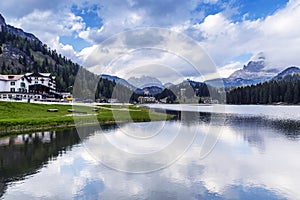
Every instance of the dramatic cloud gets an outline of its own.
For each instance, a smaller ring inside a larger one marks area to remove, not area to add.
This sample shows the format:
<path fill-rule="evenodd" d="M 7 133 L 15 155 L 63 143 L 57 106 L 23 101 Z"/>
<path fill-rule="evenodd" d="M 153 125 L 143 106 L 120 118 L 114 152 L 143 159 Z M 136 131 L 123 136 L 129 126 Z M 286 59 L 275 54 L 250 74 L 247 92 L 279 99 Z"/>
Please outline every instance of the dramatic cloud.
<path fill-rule="evenodd" d="M 46 11 L 34 10 L 33 12 L 20 18 L 15 19 L 7 22 L 10 24 L 12 24 L 17 27 L 20 27 L 26 31 L 34 34 L 44 43 L 48 45 L 52 48 L 57 50 L 60 53 L 76 61 L 78 60 L 76 57 L 74 50 L 71 44 L 64 45 L 59 41 L 59 37 L 64 36 L 71 36 L 75 32 L 79 32 L 85 28 L 85 24 L 80 16 L 76 16 L 72 13 L 59 12 L 55 12 L 50 10 Z"/>
<path fill-rule="evenodd" d="M 117 75 L 123 78 L 127 79 L 131 77 L 139 77 L 143 75 L 153 76 L 158 78 L 164 83 L 185 78 L 199 79 L 203 81 L 207 75 L 213 73 L 216 75 L 216 69 L 213 62 L 203 49 L 196 41 L 182 34 L 165 29 L 159 28 L 148 28 L 144 29 L 136 29 L 118 34 L 108 40 L 104 41 L 101 45 L 96 46 L 88 57 L 83 57 L 83 61 L 84 65 L 94 72 L 100 74 L 110 74 Z"/>
<path fill-rule="evenodd" d="M 270 16 L 249 21 L 245 15 L 242 20 L 238 21 L 233 20 L 229 12 L 236 9 L 226 7 L 226 9 L 222 12 L 206 16 L 201 23 L 194 23 L 192 14 L 184 14 L 177 20 L 176 8 L 173 9 L 174 18 L 166 23 L 167 16 L 162 21 L 157 18 L 162 16 L 161 9 L 152 12 L 155 6 L 146 6 L 147 2 L 142 4 L 134 4 L 134 2 L 130 5 L 136 9 L 128 13 L 138 12 L 140 17 L 131 26 L 124 21 L 129 21 L 130 16 L 122 18 L 124 22 L 119 24 L 126 24 L 126 28 L 140 27 L 141 22 L 148 25 L 164 26 L 168 27 L 172 30 L 186 34 L 199 42 L 202 46 L 212 58 L 215 63 L 219 68 L 219 72 L 225 77 L 229 75 L 235 70 L 241 68 L 246 60 L 242 61 L 235 59 L 243 55 L 254 55 L 260 52 L 264 52 L 267 58 L 268 67 L 273 68 L 277 68 L 281 70 L 291 65 L 300 65 L 298 57 L 299 48 L 296 44 L 300 39 L 299 34 L 300 20 L 300 10 L 299 1 L 291 0 L 287 5 Z M 110 30 L 109 23 L 106 23 L 97 33 L 102 36 L 107 35 Z M 93 42 L 99 42 L 104 38 L 96 37 L 95 31 L 90 33 L 94 37 Z M 149 41 L 149 37 L 144 40 L 134 42 L 145 42 Z M 193 10 L 192 3 L 187 7 Z M 168 15 L 169 12 L 167 8 L 164 14 Z M 159 42 L 154 37 L 152 42 Z M 88 33 L 85 38 L 91 38 Z M 109 16 L 104 15 L 104 19 Z M 98 41 L 94 38 L 100 39 Z"/>
<path fill-rule="evenodd" d="M 247 20 L 240 22 L 235 22 L 227 18 L 221 13 L 210 15 L 205 18 L 204 22 L 193 26 L 194 30 L 198 30 L 204 39 L 200 42 L 207 50 L 218 66 L 225 66 L 231 62 L 240 55 L 247 53 L 255 54 L 262 51 L 266 54 L 269 67 L 279 68 L 282 69 L 290 65 L 300 65 L 298 54 L 300 47 L 297 45 L 300 40 L 299 30 L 300 31 L 300 1 L 290 1 L 286 7 L 276 12 L 275 14 L 264 19 L 258 19 L 253 21 Z"/>
<path fill-rule="evenodd" d="M 15 0 L 10 1 L 4 1 L 0 3 L 0 12 L 7 18 L 7 22 L 35 34 L 44 42 L 61 53 L 88 67 L 92 67 L 99 57 L 98 52 L 93 52 L 99 44 L 111 37 L 122 32 L 138 28 L 153 27 L 167 28 L 173 31 L 185 34 L 197 41 L 205 50 L 219 69 L 222 76 L 227 76 L 234 70 L 242 67 L 249 58 L 259 52 L 265 53 L 269 67 L 275 67 L 281 69 L 291 65 L 300 65 L 298 57 L 300 37 L 300 2 L 296 0 L 291 0 L 271 15 L 260 18 L 250 18 L 254 13 L 240 12 L 240 6 L 244 2 L 213 0 L 199 0 L 183 1 L 167 0 L 158 3 L 154 0 L 139 1 L 135 0 L 119 1 L 120 0 L 105 1 L 93 0 L 86 2 L 75 0 L 49 2 L 34 0 L 21 4 Z M 122 43 L 122 50 L 149 43 L 159 43 L 166 46 L 165 41 L 153 36 L 139 37 L 140 41 L 136 39 L 134 34 L 130 34 Z M 89 12 L 95 13 L 99 21 L 95 25 L 89 23 Z M 78 48 L 77 38 L 85 42 L 84 49 Z M 166 56 L 160 56 L 163 65 L 167 62 L 174 64 L 172 60 L 165 61 Z M 247 59 L 240 60 L 236 59 L 244 55 L 249 55 Z M 61 42 L 62 37 L 70 37 L 66 42 Z M 74 12 L 74 5 L 78 10 L 83 12 Z M 182 48 L 180 54 L 185 54 Z M 198 56 L 196 51 L 193 56 Z"/>
<path fill-rule="evenodd" d="M 7 1 L 1 1 L 0 5 L 1 9 L 1 13 L 5 15 L 6 17 L 11 18 L 20 18 L 30 14 L 36 10 L 45 11 L 51 10 L 55 11 L 56 10 L 60 10 L 66 5 L 67 5 L 68 0 L 63 3 L 63 1 L 59 0 L 54 0 L 50 1 L 44 0 L 27 0 L 25 3 L 24 1 L 20 2 L 19 0 L 11 0 Z"/>

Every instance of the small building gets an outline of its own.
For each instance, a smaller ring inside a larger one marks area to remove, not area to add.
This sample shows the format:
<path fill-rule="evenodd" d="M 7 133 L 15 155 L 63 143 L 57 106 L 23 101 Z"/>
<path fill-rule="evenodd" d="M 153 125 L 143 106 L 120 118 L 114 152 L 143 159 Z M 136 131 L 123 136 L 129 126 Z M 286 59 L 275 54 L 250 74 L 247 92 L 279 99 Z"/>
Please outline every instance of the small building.
<path fill-rule="evenodd" d="M 147 97 L 141 96 L 137 98 L 139 99 L 138 100 L 140 104 L 149 103 L 155 103 L 156 101 L 155 97 Z"/>
<path fill-rule="evenodd" d="M 109 103 L 118 103 L 119 102 L 118 99 L 110 98 L 106 101 Z"/>
<path fill-rule="evenodd" d="M 51 76 L 51 74 L 49 73 L 26 73 L 24 76 L 28 79 L 30 83 L 29 88 L 29 92 L 41 93 L 54 94 L 56 93 L 56 85 L 55 76 Z"/>
<path fill-rule="evenodd" d="M 14 92 L 26 93 L 28 92 L 28 88 L 30 84 L 30 82 L 28 78 L 23 75 L 0 75 L 0 92 L 7 92 L 16 93 Z"/>
<path fill-rule="evenodd" d="M 200 99 L 200 103 L 201 102 L 205 104 L 219 104 L 219 101 L 215 99 L 212 99 L 211 97 L 208 97 Z"/>

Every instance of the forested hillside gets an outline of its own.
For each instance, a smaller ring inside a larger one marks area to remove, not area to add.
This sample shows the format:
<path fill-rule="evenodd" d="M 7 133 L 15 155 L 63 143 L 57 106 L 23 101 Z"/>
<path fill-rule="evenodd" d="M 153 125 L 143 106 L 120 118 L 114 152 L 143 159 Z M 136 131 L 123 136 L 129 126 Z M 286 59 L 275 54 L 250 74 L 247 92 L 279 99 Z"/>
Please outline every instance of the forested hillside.
<path fill-rule="evenodd" d="M 23 74 L 27 72 L 44 72 L 51 73 L 56 77 L 57 83 L 57 87 L 58 91 L 70 91 L 72 85 L 73 85 L 75 77 L 80 67 L 79 65 L 74 63 L 70 60 L 55 51 L 47 47 L 47 45 L 43 44 L 38 40 L 29 40 L 18 35 L 8 32 L 4 26 L 0 35 L 0 74 Z"/>
<path fill-rule="evenodd" d="M 42 44 L 38 39 L 29 39 L 20 35 L 15 34 L 8 30 L 6 26 L 2 26 L 2 31 L 0 31 L 0 74 L 23 74 L 29 72 L 51 73 L 56 76 L 57 92 L 72 92 L 73 87 L 76 76 L 79 70 L 83 70 L 85 73 L 85 78 L 81 80 L 88 83 L 82 83 L 85 85 L 92 85 L 90 84 L 98 85 L 94 81 L 100 80 L 96 91 L 95 98 L 111 98 L 116 82 L 101 78 L 96 75 L 86 70 L 81 66 L 73 62 L 69 59 L 56 52 L 56 50 L 51 50 L 46 44 Z M 132 94 L 132 91 L 126 87 L 119 86 L 118 88 L 122 87 L 122 93 L 128 94 Z M 84 93 L 90 93 L 87 91 L 81 91 Z"/>
<path fill-rule="evenodd" d="M 296 104 L 300 103 L 300 80 L 282 80 L 278 81 L 274 80 L 272 81 L 266 82 L 255 85 L 242 87 L 237 88 L 232 90 L 227 93 L 227 103 L 232 104 L 272 104 L 282 102 L 290 104 Z"/>

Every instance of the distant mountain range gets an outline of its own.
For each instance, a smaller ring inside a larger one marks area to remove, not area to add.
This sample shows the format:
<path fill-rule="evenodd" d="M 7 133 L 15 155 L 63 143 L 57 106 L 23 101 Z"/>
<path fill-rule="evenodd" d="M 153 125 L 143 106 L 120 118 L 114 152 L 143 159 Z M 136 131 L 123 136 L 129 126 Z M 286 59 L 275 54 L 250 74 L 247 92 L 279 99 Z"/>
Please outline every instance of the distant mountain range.
<path fill-rule="evenodd" d="M 159 80 L 153 77 L 147 76 L 143 76 L 139 78 L 133 77 L 129 78 L 128 81 L 117 76 L 113 76 L 105 74 L 103 74 L 99 76 L 102 77 L 100 78 L 106 79 L 125 86 L 136 92 L 138 94 L 154 95 L 159 93 L 165 88 Z"/>
<path fill-rule="evenodd" d="M 286 69 L 281 72 L 277 69 L 273 69 L 266 66 L 266 58 L 263 53 L 259 53 L 246 64 L 243 68 L 232 73 L 228 78 L 207 80 L 204 83 L 213 87 L 220 88 L 225 86 L 227 90 L 231 88 L 256 84 L 272 80 L 300 80 L 300 69 L 295 66 L 290 67 Z M 177 85 L 171 83 L 167 83 L 163 85 L 157 78 L 148 76 L 143 76 L 139 78 L 133 77 L 129 78 L 127 83 L 124 79 L 122 79 L 125 86 L 134 87 L 136 92 L 139 94 L 147 93 L 146 94 L 154 95 L 166 88 L 172 87 Z M 188 80 L 189 84 L 193 86 L 200 82 Z"/>
<path fill-rule="evenodd" d="M 130 77 L 128 80 L 129 83 L 134 86 L 138 88 L 143 88 L 155 86 L 157 87 L 164 88 L 164 87 L 161 81 L 154 77 L 148 76 L 144 76 L 146 75 L 139 77 Z"/>
<path fill-rule="evenodd" d="M 182 85 L 187 84 L 187 83 L 193 87 L 198 84 L 206 84 L 218 88 L 225 87 L 225 89 L 228 89 L 236 87 L 243 86 L 251 85 L 273 80 L 285 80 L 289 81 L 294 80 L 300 80 L 300 69 L 294 66 L 286 69 L 279 73 L 277 69 L 265 69 L 265 58 L 260 56 L 257 60 L 251 61 L 241 69 L 234 72 L 228 78 L 208 80 L 204 82 L 205 83 L 189 80 L 187 80 L 179 84 L 167 83 L 163 85 L 158 79 L 153 77 L 147 76 L 143 76 L 139 78 L 131 78 L 127 81 L 116 76 L 105 75 L 101 75 L 102 77 L 112 81 L 114 81 L 132 89 L 138 94 L 142 94 L 155 95 L 162 91 L 166 88 L 171 88 Z"/>

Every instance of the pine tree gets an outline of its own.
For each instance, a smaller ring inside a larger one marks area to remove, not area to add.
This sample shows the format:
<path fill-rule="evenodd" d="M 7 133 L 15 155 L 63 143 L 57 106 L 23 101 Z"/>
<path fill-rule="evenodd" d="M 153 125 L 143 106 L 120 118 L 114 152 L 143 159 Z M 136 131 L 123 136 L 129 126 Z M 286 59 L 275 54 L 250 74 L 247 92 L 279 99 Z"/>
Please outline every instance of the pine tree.
<path fill-rule="evenodd" d="M 294 93 L 293 99 L 293 103 L 295 104 L 299 103 L 299 92 L 300 94 L 299 89 L 300 89 L 299 86 L 299 80 L 296 85 L 295 83 L 294 90 L 293 94 Z"/>

